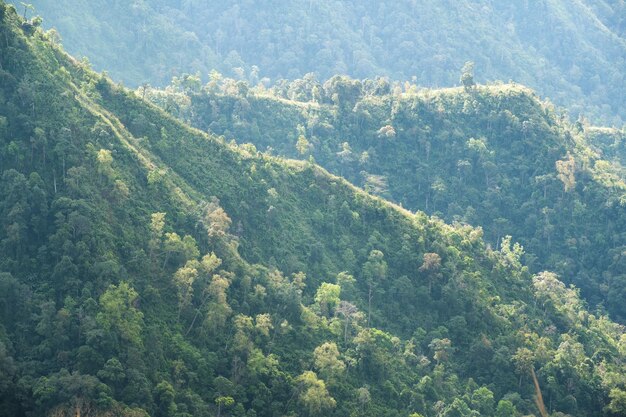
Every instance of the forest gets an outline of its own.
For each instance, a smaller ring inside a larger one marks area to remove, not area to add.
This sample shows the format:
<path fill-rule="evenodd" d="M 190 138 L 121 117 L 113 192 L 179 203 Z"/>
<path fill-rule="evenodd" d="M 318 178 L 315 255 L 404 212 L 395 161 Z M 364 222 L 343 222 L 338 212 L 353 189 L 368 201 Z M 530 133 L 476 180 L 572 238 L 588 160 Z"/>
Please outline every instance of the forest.
<path fill-rule="evenodd" d="M 582 114 L 603 125 L 621 127 L 626 121 L 625 98 L 626 74 L 626 0 L 518 0 L 511 2 L 487 0 L 382 0 L 365 2 L 357 0 L 228 0 L 217 2 L 193 0 L 89 0 L 29 0 L 35 9 L 27 14 L 42 14 L 46 29 L 54 28 L 68 51 L 78 57 L 87 57 L 99 71 L 107 70 L 114 78 L 134 87 L 147 83 L 160 87 L 166 86 L 174 75 L 201 72 L 204 82 L 212 69 L 238 79 L 273 84 L 281 79 L 294 80 L 314 71 L 321 80 L 339 74 L 361 79 L 386 76 L 393 80 L 410 81 L 432 88 L 458 85 L 458 72 L 466 61 L 475 61 L 477 78 L 480 82 L 513 80 L 530 87 L 567 109 L 576 118 Z M 15 0 L 14 5 L 22 12 L 21 2 Z"/>
<path fill-rule="evenodd" d="M 226 78 L 214 72 L 212 81 L 203 86 L 195 76 L 182 75 L 164 90 L 139 88 L 138 93 L 177 117 L 199 128 L 232 140 L 254 144 L 258 149 L 293 158 L 313 159 L 327 169 L 372 193 L 394 201 L 411 211 L 420 210 L 451 222 L 482 226 L 487 244 L 498 249 L 503 236 L 510 235 L 525 248 L 525 263 L 534 273 L 546 269 L 554 271 L 567 283 L 576 285 L 592 308 L 599 307 L 623 323 L 626 318 L 626 277 L 623 273 L 623 254 L 626 250 L 626 188 L 624 163 L 626 131 L 595 127 L 583 118 L 573 123 L 551 104 L 540 100 L 532 90 L 515 84 L 476 85 L 468 72 L 468 86 L 454 89 L 426 90 L 411 84 L 389 83 L 385 78 L 357 80 L 336 76 L 323 83 L 311 76 L 278 85 L 271 89 L 252 88 L 244 82 Z"/>
<path fill-rule="evenodd" d="M 313 74 L 267 87 L 212 73 L 207 77 L 180 74 L 169 87 L 129 89 L 64 51 L 56 31 L 42 28 L 42 19 L 0 0 L 0 416 L 93 417 L 296 417 L 395 417 L 626 416 L 626 341 L 624 300 L 624 130 L 595 126 L 582 117 L 571 123 L 564 113 L 520 84 L 477 84 L 470 64 L 458 75 L 461 87 L 432 90 L 379 77 L 361 80 L 335 75 L 320 83 Z"/>

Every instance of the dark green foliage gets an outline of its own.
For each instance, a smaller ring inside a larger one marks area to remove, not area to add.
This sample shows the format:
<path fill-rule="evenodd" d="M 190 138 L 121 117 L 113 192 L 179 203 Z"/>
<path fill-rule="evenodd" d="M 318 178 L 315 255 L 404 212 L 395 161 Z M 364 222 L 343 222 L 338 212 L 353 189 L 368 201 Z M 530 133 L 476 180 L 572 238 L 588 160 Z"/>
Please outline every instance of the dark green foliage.
<path fill-rule="evenodd" d="M 253 146 L 236 146 L 194 130 L 62 53 L 39 28 L 24 30 L 16 11 L 0 2 L 4 15 L 0 23 L 1 208 L 0 262 L 0 415 L 15 416 L 196 416 L 371 415 L 472 415 L 510 410 L 513 406 L 525 414 L 535 412 L 529 369 L 535 369 L 554 410 L 585 416 L 607 415 L 621 407 L 626 362 L 623 329 L 603 316 L 588 313 L 578 295 L 547 272 L 533 277 L 520 262 L 521 250 L 505 239 L 500 251 L 489 249 L 480 230 L 465 226 L 450 226 L 421 214 L 414 214 L 361 191 L 312 163 L 289 161 L 258 153 Z M 359 84 L 338 78 L 340 93 L 339 100 L 353 100 Z"/>

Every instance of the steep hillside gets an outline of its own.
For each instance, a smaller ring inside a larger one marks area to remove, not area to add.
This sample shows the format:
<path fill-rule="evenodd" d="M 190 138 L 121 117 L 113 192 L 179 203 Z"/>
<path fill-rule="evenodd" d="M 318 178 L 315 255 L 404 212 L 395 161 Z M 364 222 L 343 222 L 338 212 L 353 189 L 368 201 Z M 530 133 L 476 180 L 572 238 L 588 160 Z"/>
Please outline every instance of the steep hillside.
<path fill-rule="evenodd" d="M 51 44 L 49 37 L 0 1 L 0 366 L 0 414 L 10 416 L 296 416 L 431 416 L 520 415 L 546 409 L 555 415 L 615 416 L 624 414 L 626 341 L 622 327 L 586 310 L 575 289 L 565 287 L 551 272 L 531 276 L 520 263 L 521 249 L 506 238 L 500 251 L 489 250 L 477 229 L 450 226 L 421 214 L 413 214 L 357 189 L 313 164 L 280 159 L 257 153 L 252 146 L 239 147 L 187 127 L 101 75 L 95 74 Z"/>
<path fill-rule="evenodd" d="M 461 66 L 467 61 L 475 61 L 477 80 L 513 80 L 535 89 L 577 115 L 583 113 L 604 124 L 621 126 L 626 120 L 625 97 L 626 39 L 624 35 L 625 0 L 546 0 L 527 2 L 412 0 L 374 2 L 318 0 L 244 2 L 238 1 L 206 2 L 171 0 L 135 1 L 107 1 L 33 0 L 34 9 L 43 16 L 45 26 L 57 28 L 70 52 L 88 57 L 98 69 L 110 71 L 114 78 L 136 86 L 146 82 L 163 87 L 175 74 L 200 72 L 204 78 L 212 69 L 256 83 L 263 77 L 295 79 L 315 71 L 322 79 L 341 73 L 360 78 L 385 75 L 395 80 L 413 80 L 423 86 L 450 86 L 458 84 Z"/>
<path fill-rule="evenodd" d="M 335 77 L 323 84 L 309 78 L 282 85 L 269 92 L 262 89 L 249 89 L 244 83 L 231 80 L 214 80 L 202 88 L 189 77 L 180 80 L 166 91 L 148 90 L 140 93 L 177 116 L 200 128 L 290 157 L 313 158 L 321 165 L 372 192 L 393 200 L 412 210 L 422 210 L 451 222 L 456 221 L 484 227 L 486 241 L 496 248 L 504 235 L 511 235 L 525 247 L 527 264 L 535 272 L 545 269 L 555 270 L 567 283 L 574 283 L 593 307 L 603 305 L 619 321 L 626 321 L 626 307 L 623 301 L 626 285 L 621 265 L 626 245 L 626 214 L 626 175 L 621 164 L 625 157 L 621 130 L 585 127 L 584 120 L 572 126 L 548 104 L 540 102 L 532 91 L 516 85 L 469 86 L 465 88 L 421 91 L 409 84 L 393 91 L 385 80 L 361 81 Z"/>

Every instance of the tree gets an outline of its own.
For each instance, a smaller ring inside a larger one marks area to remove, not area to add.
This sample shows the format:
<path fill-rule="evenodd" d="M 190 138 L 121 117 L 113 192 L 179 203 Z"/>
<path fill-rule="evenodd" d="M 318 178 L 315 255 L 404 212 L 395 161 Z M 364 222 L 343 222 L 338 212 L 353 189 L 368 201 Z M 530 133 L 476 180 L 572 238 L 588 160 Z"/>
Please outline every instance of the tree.
<path fill-rule="evenodd" d="M 350 142 L 344 142 L 340 145 L 342 150 L 336 153 L 337 157 L 338 157 L 340 162 L 341 162 L 340 173 L 342 176 L 344 173 L 344 167 L 348 165 L 352 161 L 354 160 L 353 152 L 349 143 Z"/>
<path fill-rule="evenodd" d="M 533 352 L 527 348 L 523 347 L 517 349 L 516 353 L 512 357 L 512 359 L 515 364 L 516 370 L 520 376 L 519 383 L 520 388 L 521 386 L 522 378 L 526 375 L 530 375 L 533 368 L 534 364 L 535 357 Z"/>
<path fill-rule="evenodd" d="M 20 4 L 24 7 L 23 18 L 25 21 L 26 19 L 26 15 L 28 10 L 32 11 L 33 13 L 35 9 L 33 5 L 29 3 L 20 2 Z"/>
<path fill-rule="evenodd" d="M 382 127 L 377 131 L 377 136 L 380 138 L 384 138 L 391 139 L 395 137 L 396 136 L 396 132 L 393 126 L 389 125 L 386 125 Z"/>
<path fill-rule="evenodd" d="M 223 239 L 227 237 L 232 221 L 228 215 L 219 204 L 219 200 L 217 198 L 213 198 L 213 200 L 206 205 L 203 223 L 206 228 L 208 236 L 211 238 Z"/>
<path fill-rule="evenodd" d="M 518 414 L 516 409 L 512 402 L 508 400 L 499 400 L 496 410 L 495 417 L 516 417 Z"/>
<path fill-rule="evenodd" d="M 97 415 L 98 406 L 105 405 L 108 399 L 107 386 L 102 383 L 94 375 L 85 375 L 75 371 L 71 373 L 63 367 L 59 372 L 37 379 L 33 385 L 33 395 L 39 405 L 45 407 L 37 414 L 44 415 L 69 417 L 74 416 L 78 417 L 82 416 L 89 417 Z"/>
<path fill-rule="evenodd" d="M 165 233 L 165 239 L 163 243 L 163 249 L 165 254 L 162 268 L 164 269 L 167 265 L 171 255 L 175 253 L 179 254 L 183 252 L 184 247 L 183 242 L 179 235 L 176 233 Z"/>
<path fill-rule="evenodd" d="M 211 332 L 215 332 L 224 326 L 228 318 L 231 314 L 232 310 L 227 301 L 227 291 L 231 283 L 225 278 L 218 274 L 214 274 L 209 285 L 205 291 L 206 299 L 211 301 L 207 304 L 206 312 L 206 316 L 204 320 L 203 327 Z M 187 331 L 188 334 L 196 319 L 196 318 L 194 320 Z"/>
<path fill-rule="evenodd" d="M 442 339 L 436 338 L 431 341 L 429 348 L 434 352 L 433 357 L 438 364 L 443 361 L 448 361 L 449 355 L 453 350 L 450 339 L 446 338 Z"/>
<path fill-rule="evenodd" d="M 471 410 L 465 401 L 459 398 L 454 398 L 453 402 L 448 406 L 446 407 L 441 415 L 443 417 L 480 417 L 479 413 Z"/>
<path fill-rule="evenodd" d="M 309 416 L 322 416 L 326 412 L 336 407 L 336 401 L 330 395 L 323 380 L 318 379 L 317 375 L 311 371 L 305 371 L 296 379 L 300 387 L 299 400 Z"/>
<path fill-rule="evenodd" d="M 162 241 L 163 231 L 165 223 L 165 213 L 159 212 L 151 214 L 150 235 L 150 244 L 149 242 L 151 258 L 158 249 L 159 251 Z"/>
<path fill-rule="evenodd" d="M 378 287 L 381 282 L 386 278 L 387 272 L 387 264 L 384 260 L 384 255 L 382 251 L 378 250 L 372 250 L 369 255 L 367 260 L 364 265 L 362 270 L 363 276 L 368 286 L 368 327 L 370 326 L 371 316 L 371 306 L 374 294 L 374 289 Z"/>
<path fill-rule="evenodd" d="M 365 181 L 364 187 L 366 191 L 372 194 L 380 196 L 385 196 L 389 190 L 387 176 L 370 174 L 363 170 L 361 173 Z"/>
<path fill-rule="evenodd" d="M 358 401 L 361 411 L 362 415 L 364 412 L 366 407 L 370 404 L 371 400 L 371 395 L 369 390 L 368 387 L 362 387 L 357 389 Z"/>
<path fill-rule="evenodd" d="M 308 153 L 313 149 L 313 147 L 304 135 L 299 135 L 296 145 L 296 148 L 301 156 L 305 156 Z"/>
<path fill-rule="evenodd" d="M 256 315 L 255 320 L 255 327 L 256 331 L 267 338 L 268 338 L 273 327 L 271 315 L 267 313 L 261 314 Z"/>
<path fill-rule="evenodd" d="M 109 179 L 113 178 L 114 171 L 112 167 L 113 159 L 111 151 L 104 149 L 100 149 L 97 154 L 98 172 L 105 177 Z"/>
<path fill-rule="evenodd" d="M 100 298 L 100 305 L 101 311 L 97 316 L 98 323 L 106 330 L 112 332 L 120 338 L 122 343 L 126 342 L 136 346 L 142 346 L 141 334 L 143 326 L 143 313 L 134 306 L 138 296 L 136 291 L 126 282 L 121 282 L 118 286 L 112 285 L 106 291 Z"/>
<path fill-rule="evenodd" d="M 481 387 L 474 391 L 471 398 L 471 404 L 472 408 L 480 412 L 480 415 L 485 416 L 489 416 L 493 415 L 494 407 L 494 396 L 493 392 L 486 387 Z"/>
<path fill-rule="evenodd" d="M 611 400 L 609 404 L 605 409 L 617 416 L 622 416 L 626 415 L 626 391 L 622 390 L 618 388 L 613 388 L 610 392 L 609 396 Z"/>
<path fill-rule="evenodd" d="M 121 384 L 126 376 L 124 368 L 120 361 L 116 358 L 111 358 L 106 362 L 104 366 L 101 370 L 97 372 L 97 376 L 102 380 L 108 383 L 112 387 L 117 389 L 121 388 Z"/>
<path fill-rule="evenodd" d="M 220 396 L 215 399 L 215 402 L 218 408 L 217 413 L 217 417 L 220 417 L 221 415 L 222 408 L 226 408 L 230 407 L 234 405 L 235 401 L 232 397 L 226 396 Z"/>
<path fill-rule="evenodd" d="M 333 342 L 327 342 L 314 349 L 314 365 L 321 375 L 326 378 L 326 380 L 337 377 L 345 371 L 346 367 L 344 362 L 340 358 L 340 354 L 336 344 Z"/>
<path fill-rule="evenodd" d="M 362 317 L 362 313 L 359 313 L 358 308 L 353 304 L 349 302 L 345 301 L 340 301 L 339 305 L 336 310 L 336 314 L 344 317 L 344 342 L 347 343 L 349 332 L 349 327 L 352 322 L 360 316 Z"/>
<path fill-rule="evenodd" d="M 337 275 L 336 280 L 341 289 L 341 293 L 344 298 L 352 299 L 355 295 L 356 290 L 355 287 L 356 281 L 354 277 L 346 271 L 342 271 Z"/>
<path fill-rule="evenodd" d="M 461 74 L 460 81 L 465 90 L 465 91 L 469 91 L 475 86 L 474 75 L 474 63 L 471 61 L 466 61 L 461 70 Z"/>
<path fill-rule="evenodd" d="M 174 281 L 178 292 L 179 308 L 178 313 L 179 319 L 182 309 L 190 305 L 193 295 L 193 284 L 198 276 L 197 261 L 190 261 L 192 262 L 187 262 L 185 266 L 178 269 L 174 275 Z"/>
<path fill-rule="evenodd" d="M 426 274 L 428 278 L 429 288 L 429 293 L 432 294 L 432 289 L 435 279 L 441 276 L 440 272 L 441 264 L 441 257 L 436 253 L 425 253 L 422 265 L 420 266 L 419 271 Z"/>
<path fill-rule="evenodd" d="M 338 106 L 340 112 L 344 113 L 352 110 L 355 104 L 362 95 L 362 86 L 360 80 L 354 80 L 348 77 L 336 75 L 324 83 L 323 87 L 325 92 L 326 97 L 330 98 L 333 103 Z"/>
<path fill-rule="evenodd" d="M 155 399 L 158 406 L 157 412 L 157 416 L 162 417 L 170 416 L 175 415 L 177 410 L 176 403 L 174 402 L 176 395 L 174 388 L 168 381 L 161 381 L 155 388 Z"/>
<path fill-rule="evenodd" d="M 339 285 L 327 283 L 322 283 L 318 289 L 315 296 L 315 301 L 319 308 L 322 315 L 328 317 L 334 309 L 338 304 L 340 300 L 340 296 L 341 288 Z"/>
<path fill-rule="evenodd" d="M 566 193 L 574 189 L 576 184 L 575 176 L 576 168 L 576 163 L 573 156 L 568 152 L 566 158 L 555 162 L 557 172 L 557 176 L 559 180 L 561 180 L 564 186 L 564 190 Z"/>

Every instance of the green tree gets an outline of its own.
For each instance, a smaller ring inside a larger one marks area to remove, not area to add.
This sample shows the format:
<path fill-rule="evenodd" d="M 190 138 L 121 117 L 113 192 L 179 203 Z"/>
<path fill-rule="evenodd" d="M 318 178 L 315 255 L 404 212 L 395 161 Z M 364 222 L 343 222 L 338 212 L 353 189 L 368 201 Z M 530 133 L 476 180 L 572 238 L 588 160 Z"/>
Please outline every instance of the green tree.
<path fill-rule="evenodd" d="M 174 282 L 177 288 L 179 304 L 179 311 L 178 313 L 179 317 L 183 309 L 191 304 L 193 293 L 193 284 L 198 277 L 197 260 L 192 262 L 187 262 L 185 266 L 178 269 L 174 275 Z"/>
<path fill-rule="evenodd" d="M 482 416 L 489 416 L 493 415 L 494 409 L 494 396 L 493 392 L 486 387 L 481 387 L 472 393 L 471 401 L 471 405 L 473 409 L 478 411 Z"/>
<path fill-rule="evenodd" d="M 471 410 L 465 401 L 459 398 L 454 398 L 453 402 L 443 410 L 442 417 L 480 417 L 480 414 L 478 412 Z"/>
<path fill-rule="evenodd" d="M 460 81 L 465 90 L 468 91 L 472 89 L 475 85 L 474 76 L 474 63 L 471 61 L 466 61 L 461 70 L 461 74 Z"/>
<path fill-rule="evenodd" d="M 525 347 L 517 349 L 516 353 L 511 357 L 515 365 L 517 373 L 520 374 L 519 385 L 521 388 L 521 383 L 524 376 L 530 375 L 534 365 L 535 357 L 534 353 L 529 349 Z"/>
<path fill-rule="evenodd" d="M 556 161 L 555 164 L 556 164 L 557 176 L 559 180 L 563 183 L 565 193 L 569 192 L 575 188 L 576 182 L 575 176 L 576 168 L 576 162 L 573 156 L 569 152 L 565 159 Z"/>
<path fill-rule="evenodd" d="M 338 377 L 345 372 L 346 367 L 344 362 L 340 358 L 340 354 L 336 344 L 333 342 L 327 342 L 314 349 L 314 365 L 322 377 L 323 377 L 327 380 Z"/>
<path fill-rule="evenodd" d="M 336 279 L 337 285 L 339 285 L 341 289 L 341 293 L 344 298 L 351 299 L 356 296 L 356 290 L 355 283 L 356 285 L 356 280 L 354 276 L 345 271 L 338 273 Z"/>
<path fill-rule="evenodd" d="M 606 408 L 607 410 L 617 416 L 621 416 L 626 415 L 626 391 L 622 390 L 618 388 L 614 388 L 610 390 L 609 396 L 611 400 L 609 404 Z"/>
<path fill-rule="evenodd" d="M 313 147 L 304 135 L 299 135 L 298 140 L 297 138 L 296 148 L 298 152 L 301 156 L 305 156 L 306 154 L 310 153 L 313 148 Z"/>
<path fill-rule="evenodd" d="M 174 387 L 167 381 L 161 381 L 155 388 L 155 398 L 157 406 L 157 411 L 156 415 L 159 417 L 167 417 L 172 416 L 176 414 L 177 408 L 175 401 L 176 393 Z"/>
<path fill-rule="evenodd" d="M 333 311 L 335 307 L 339 304 L 340 300 L 341 287 L 339 285 L 328 283 L 322 283 L 318 289 L 315 296 L 315 301 L 322 315 L 328 317 Z"/>
<path fill-rule="evenodd" d="M 384 259 L 384 255 L 382 251 L 378 250 L 372 250 L 369 255 L 367 260 L 363 266 L 362 273 L 365 280 L 368 286 L 368 312 L 367 325 L 370 326 L 371 319 L 372 305 L 375 289 L 379 287 L 387 275 L 387 264 Z"/>
<path fill-rule="evenodd" d="M 135 346 L 142 346 L 143 313 L 134 306 L 138 296 L 137 292 L 126 282 L 121 282 L 118 286 L 111 285 L 100 298 L 100 307 L 101 311 L 97 316 L 98 323 L 107 331 L 112 332 L 120 338 L 120 343 L 129 343 Z"/>
<path fill-rule="evenodd" d="M 152 213 L 151 217 L 150 232 L 150 247 L 151 257 L 160 249 L 162 242 L 163 232 L 165 224 L 165 213 L 158 212 L 156 213 Z"/>
<path fill-rule="evenodd" d="M 100 149 L 97 154 L 98 171 L 101 175 L 110 180 L 114 174 L 113 166 L 112 168 L 113 159 L 111 151 L 106 149 Z"/>
<path fill-rule="evenodd" d="M 120 361 L 116 358 L 111 358 L 106 362 L 104 366 L 101 370 L 97 372 L 97 376 L 103 381 L 107 382 L 109 385 L 117 390 L 121 389 L 122 383 L 126 377 L 126 374 L 123 366 Z"/>
<path fill-rule="evenodd" d="M 225 325 L 232 312 L 232 309 L 228 303 L 227 298 L 227 292 L 230 285 L 230 282 L 220 274 L 214 274 L 209 285 L 205 291 L 206 299 L 210 300 L 207 305 L 206 310 L 206 314 L 203 323 L 203 327 L 211 332 L 211 333 L 216 332 Z M 188 333 L 193 326 L 193 322 L 192 322 L 187 332 Z"/>
<path fill-rule="evenodd" d="M 429 347 L 433 352 L 433 357 L 438 364 L 449 359 L 449 356 L 453 349 L 451 343 L 450 339 L 446 338 L 441 339 L 436 338 L 431 341 Z"/>
<path fill-rule="evenodd" d="M 299 400 L 309 416 L 321 416 L 336 407 L 336 401 L 329 393 L 323 380 L 318 379 L 317 375 L 311 371 L 306 371 L 296 378 L 300 388 L 299 391 Z"/>
<path fill-rule="evenodd" d="M 215 402 L 218 408 L 217 411 L 217 417 L 221 417 L 222 409 L 231 407 L 235 404 L 235 400 L 231 397 L 227 396 L 220 396 L 215 399 Z"/>
<path fill-rule="evenodd" d="M 495 417 L 516 417 L 518 414 L 517 410 L 511 401 L 507 400 L 500 400 L 498 403 L 495 415 Z"/>
<path fill-rule="evenodd" d="M 424 255 L 423 262 L 419 269 L 419 271 L 426 274 L 428 278 L 429 289 L 429 293 L 432 294 L 433 290 L 433 283 L 441 277 L 440 268 L 441 270 L 441 257 L 436 253 L 425 253 Z"/>

